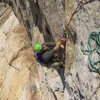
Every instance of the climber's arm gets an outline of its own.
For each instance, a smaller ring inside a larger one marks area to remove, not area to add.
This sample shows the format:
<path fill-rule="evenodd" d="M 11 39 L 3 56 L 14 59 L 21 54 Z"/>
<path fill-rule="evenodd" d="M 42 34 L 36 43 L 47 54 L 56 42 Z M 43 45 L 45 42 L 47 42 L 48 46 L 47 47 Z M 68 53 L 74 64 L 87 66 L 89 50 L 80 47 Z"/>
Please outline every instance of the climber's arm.
<path fill-rule="evenodd" d="M 56 43 L 54 42 L 46 42 L 42 44 L 42 46 L 53 47 L 57 46 L 56 45 Z"/>
<path fill-rule="evenodd" d="M 61 42 L 57 42 L 55 47 L 51 50 L 46 52 L 42 55 L 43 60 L 46 61 L 50 60 L 53 56 L 54 58 L 54 56 L 56 53 L 61 47 L 62 43 Z"/>
<path fill-rule="evenodd" d="M 56 52 L 53 48 L 52 50 L 45 52 L 42 56 L 43 60 L 46 62 L 50 60 L 51 58 L 52 60 L 52 56 L 53 58 Z"/>

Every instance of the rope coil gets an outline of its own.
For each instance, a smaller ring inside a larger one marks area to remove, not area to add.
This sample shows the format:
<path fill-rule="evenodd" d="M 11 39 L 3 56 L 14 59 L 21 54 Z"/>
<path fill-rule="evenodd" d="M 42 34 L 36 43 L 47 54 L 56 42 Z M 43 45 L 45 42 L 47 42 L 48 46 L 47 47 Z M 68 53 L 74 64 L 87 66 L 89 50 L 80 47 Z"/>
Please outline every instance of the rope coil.
<path fill-rule="evenodd" d="M 90 33 L 88 41 L 88 50 L 84 50 L 84 45 L 82 41 L 81 42 L 81 51 L 84 53 L 82 54 L 86 54 L 87 52 L 88 56 L 88 66 L 90 70 L 90 71 L 99 73 L 100 74 L 100 31 L 98 32 L 94 32 Z M 92 60 L 92 56 L 94 51 L 96 51 L 97 55 L 98 53 L 99 60 L 98 61 L 94 61 Z M 93 49 L 92 50 L 92 46 L 91 41 L 95 41 L 96 45 L 97 46 Z M 99 67 L 96 66 L 98 66 L 99 64 Z"/>

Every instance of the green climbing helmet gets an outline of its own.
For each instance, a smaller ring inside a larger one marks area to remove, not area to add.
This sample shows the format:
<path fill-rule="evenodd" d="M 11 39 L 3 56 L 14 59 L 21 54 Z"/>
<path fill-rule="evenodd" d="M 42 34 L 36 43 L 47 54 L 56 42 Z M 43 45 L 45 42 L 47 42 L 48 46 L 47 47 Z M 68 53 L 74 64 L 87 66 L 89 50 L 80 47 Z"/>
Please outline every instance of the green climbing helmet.
<path fill-rule="evenodd" d="M 43 48 L 42 47 L 40 43 L 36 43 L 33 47 L 33 50 L 35 51 L 39 51 Z"/>

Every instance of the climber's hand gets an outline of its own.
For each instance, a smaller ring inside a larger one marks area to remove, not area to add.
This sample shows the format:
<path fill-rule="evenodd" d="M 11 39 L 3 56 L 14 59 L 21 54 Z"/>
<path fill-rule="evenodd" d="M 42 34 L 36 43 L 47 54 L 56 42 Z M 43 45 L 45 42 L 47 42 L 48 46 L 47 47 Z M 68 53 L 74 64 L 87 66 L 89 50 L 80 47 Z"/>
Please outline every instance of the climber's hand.
<path fill-rule="evenodd" d="M 61 48 L 64 49 L 64 45 L 61 45 Z"/>
<path fill-rule="evenodd" d="M 66 41 L 66 38 L 64 38 L 60 39 L 64 42 Z"/>
<path fill-rule="evenodd" d="M 66 40 L 66 38 L 61 37 L 60 36 L 59 41 L 65 42 Z"/>

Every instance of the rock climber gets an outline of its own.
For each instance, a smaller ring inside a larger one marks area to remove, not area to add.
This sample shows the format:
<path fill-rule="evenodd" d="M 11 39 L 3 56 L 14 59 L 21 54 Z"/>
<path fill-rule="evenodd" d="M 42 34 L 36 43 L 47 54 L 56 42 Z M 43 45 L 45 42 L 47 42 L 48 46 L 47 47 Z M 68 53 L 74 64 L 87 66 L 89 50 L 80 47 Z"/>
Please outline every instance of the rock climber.
<path fill-rule="evenodd" d="M 33 47 L 34 52 L 34 56 L 37 62 L 41 64 L 47 64 L 51 62 L 54 62 L 50 65 L 51 67 L 62 66 L 63 63 L 62 62 L 58 62 L 55 60 L 57 57 L 57 52 L 62 48 L 64 48 L 64 42 L 67 40 L 65 38 L 61 38 L 60 41 L 56 42 L 58 43 L 52 42 L 46 42 L 42 44 L 38 43 L 36 43 Z"/>

